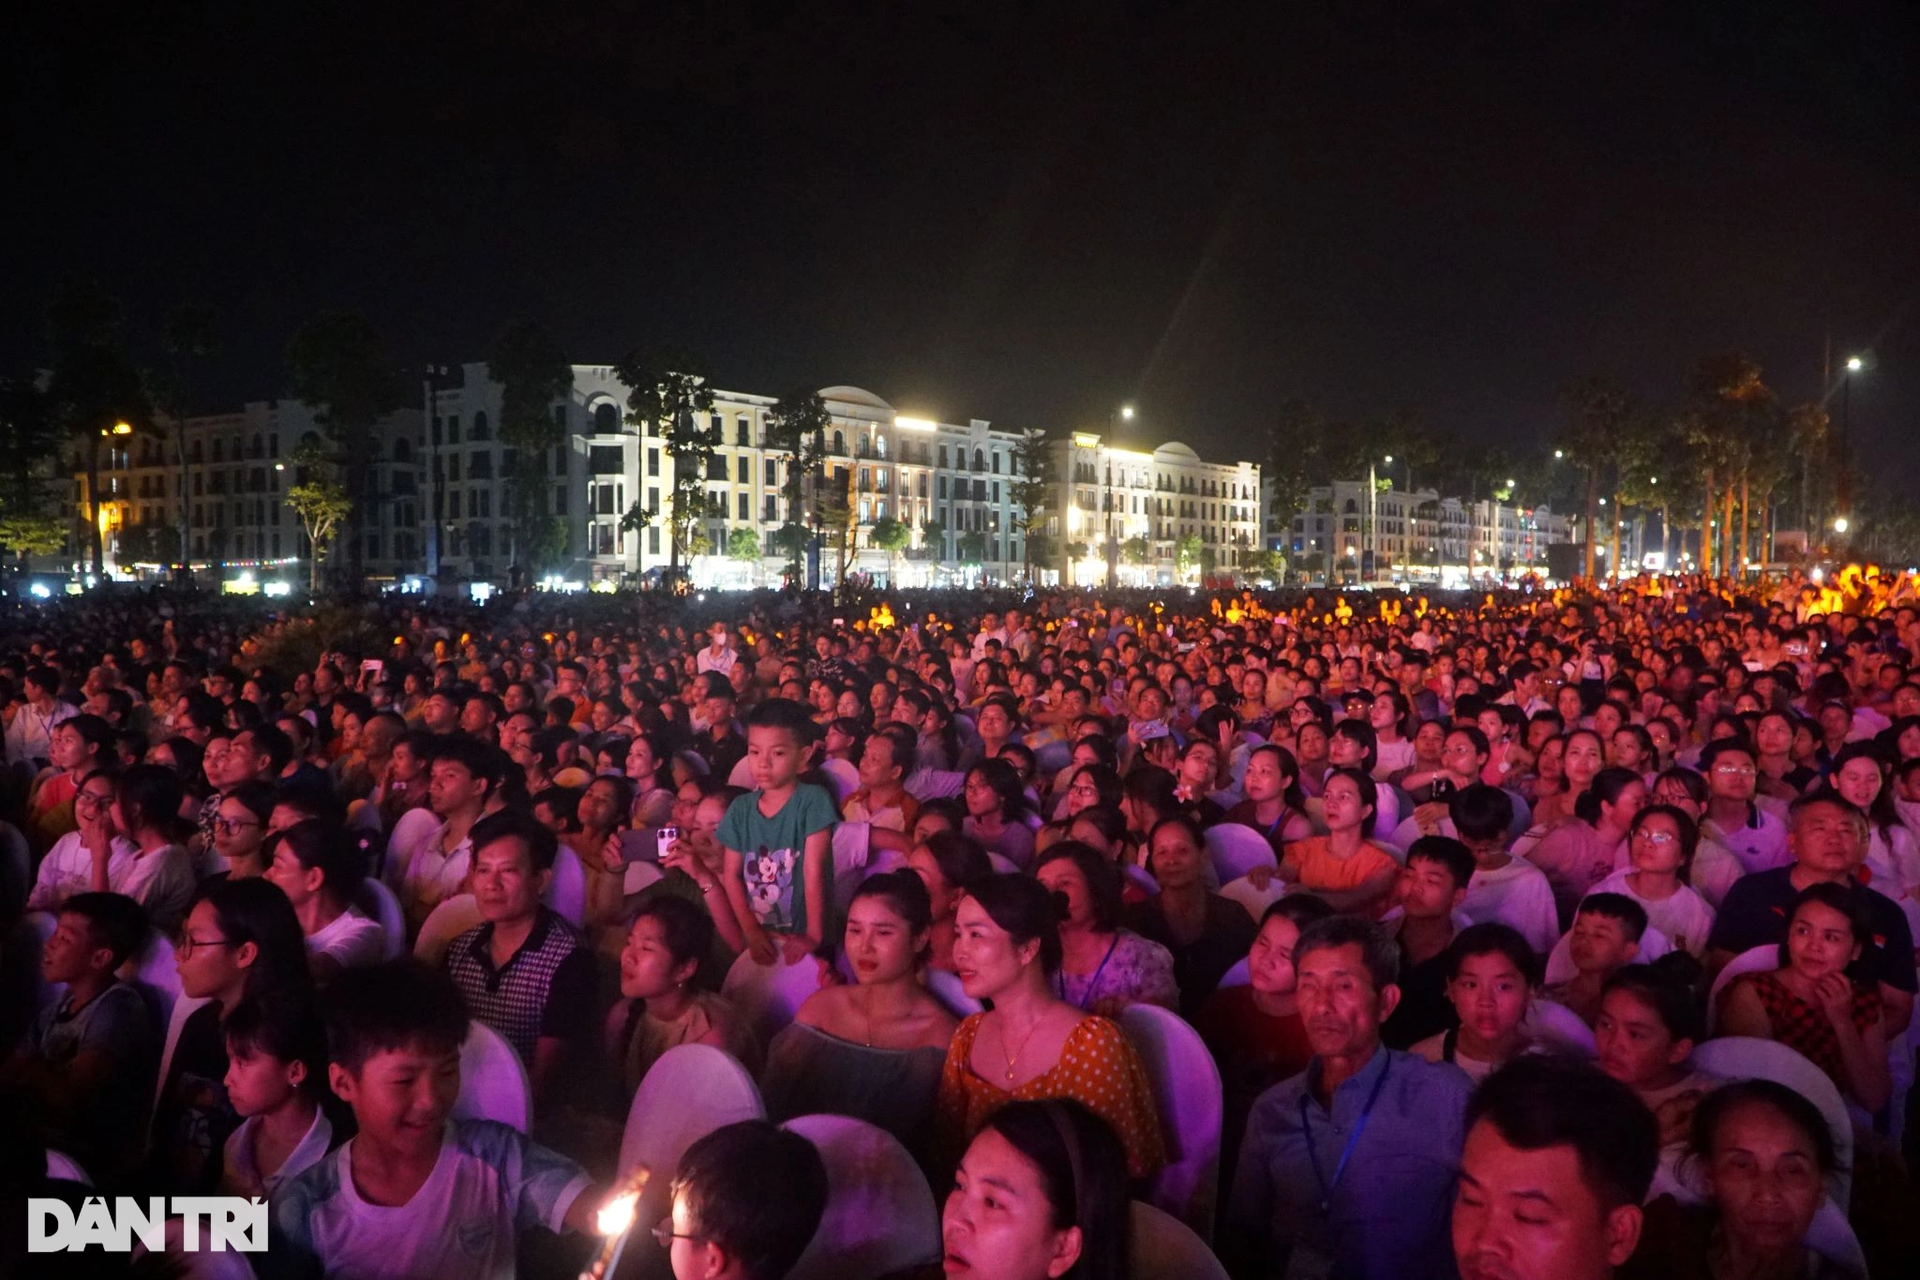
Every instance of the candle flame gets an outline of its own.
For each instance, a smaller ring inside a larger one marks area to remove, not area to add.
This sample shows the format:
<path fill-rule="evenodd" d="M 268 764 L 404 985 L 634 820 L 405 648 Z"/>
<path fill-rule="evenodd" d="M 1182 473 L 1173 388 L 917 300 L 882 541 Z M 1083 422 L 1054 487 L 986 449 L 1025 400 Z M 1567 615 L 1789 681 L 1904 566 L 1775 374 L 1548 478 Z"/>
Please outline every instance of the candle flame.
<path fill-rule="evenodd" d="M 639 1196 L 638 1192 L 627 1192 L 613 1198 L 601 1206 L 596 1215 L 596 1225 L 601 1236 L 618 1236 L 626 1231 L 634 1224 Z"/>

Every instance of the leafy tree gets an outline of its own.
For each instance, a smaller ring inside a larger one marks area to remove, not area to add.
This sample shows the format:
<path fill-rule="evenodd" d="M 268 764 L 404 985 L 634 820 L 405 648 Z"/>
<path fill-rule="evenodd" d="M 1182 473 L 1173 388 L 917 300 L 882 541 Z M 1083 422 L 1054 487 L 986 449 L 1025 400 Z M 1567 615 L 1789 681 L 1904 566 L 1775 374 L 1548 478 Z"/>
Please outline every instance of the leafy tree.
<path fill-rule="evenodd" d="M 922 546 L 930 552 L 931 558 L 937 561 L 945 559 L 945 541 L 947 530 L 945 522 L 937 518 L 929 518 L 921 523 L 920 527 Z"/>
<path fill-rule="evenodd" d="M 99 491 L 100 447 L 125 423 L 129 431 L 146 431 L 151 427 L 151 403 L 144 379 L 121 347 L 122 314 L 118 303 L 89 281 L 73 280 L 63 285 L 47 315 L 52 362 L 47 394 L 61 432 L 75 448 L 87 476 L 89 540 L 93 573 L 104 576 L 104 551 L 100 528 Z"/>
<path fill-rule="evenodd" d="M 65 547 L 70 521 L 64 512 L 50 512 L 45 472 L 59 452 L 60 431 L 49 396 L 33 381 L 25 379 L 0 379 L 0 542 L 22 555 L 45 554 Z"/>
<path fill-rule="evenodd" d="M 1706 512 L 1702 520 L 1703 570 L 1713 576 L 1717 562 L 1720 573 L 1737 573 L 1740 567 L 1733 549 L 1732 520 L 1735 494 L 1750 470 L 1754 446 L 1771 433 L 1775 398 L 1762 379 L 1760 366 L 1743 352 L 1731 351 L 1707 357 L 1696 363 L 1689 383 L 1688 437 L 1702 471 Z M 1722 504 L 1718 522 L 1723 550 L 1716 556 L 1711 537 L 1716 498 Z"/>
<path fill-rule="evenodd" d="M 763 553 L 760 537 L 753 528 L 745 526 L 736 526 L 729 531 L 726 544 L 726 553 L 729 558 L 746 563 L 756 563 L 761 560 Z"/>
<path fill-rule="evenodd" d="M 1198 534 L 1188 534 L 1177 541 L 1175 545 L 1175 562 L 1180 573 L 1184 578 L 1202 567 L 1205 548 L 1203 541 Z"/>
<path fill-rule="evenodd" d="M 1384 469 L 1389 469 L 1383 458 L 1390 455 L 1395 461 L 1389 467 L 1394 473 L 1406 476 L 1408 490 L 1412 491 L 1418 478 L 1427 478 L 1442 456 L 1440 444 L 1420 415 L 1406 409 L 1391 413 L 1377 425 L 1372 434 L 1377 451 L 1381 456 L 1377 464 Z"/>
<path fill-rule="evenodd" d="M 320 449 L 303 445 L 294 455 L 295 467 L 307 477 L 286 490 L 286 501 L 302 522 L 310 545 L 310 591 L 317 592 L 320 567 L 336 531 L 352 512 L 353 504 L 346 489 L 328 474 L 329 460 Z"/>
<path fill-rule="evenodd" d="M 1068 584 L 1072 586 L 1073 566 L 1085 560 L 1090 553 L 1091 548 L 1087 541 L 1069 541 L 1065 547 L 1067 572 L 1065 576 Z"/>
<path fill-rule="evenodd" d="M 67 546 L 69 522 L 60 516 L 43 514 L 0 514 L 0 545 L 10 549 L 21 558 L 56 553 Z"/>
<path fill-rule="evenodd" d="M 852 494 L 853 468 L 843 467 L 834 472 L 822 483 L 816 486 L 814 516 L 820 528 L 834 537 L 837 548 L 836 590 L 845 580 L 852 553 L 857 511 Z"/>
<path fill-rule="evenodd" d="M 567 559 L 571 550 L 571 535 L 567 520 L 561 515 L 535 517 L 529 524 L 526 539 L 523 543 L 525 561 L 532 575 L 551 568 Z"/>
<path fill-rule="evenodd" d="M 716 400 L 699 363 L 688 356 L 663 361 L 633 352 L 615 366 L 616 375 L 630 389 L 627 420 L 644 434 L 657 434 L 673 464 L 667 511 L 670 537 L 669 572 L 677 578 L 682 551 L 693 554 L 691 530 L 711 513 L 705 487 L 710 462 L 722 440 L 719 426 L 704 423 Z"/>
<path fill-rule="evenodd" d="M 178 474 L 177 564 L 184 569 L 189 559 L 189 479 L 185 424 L 193 409 L 199 369 L 220 351 L 216 313 L 210 305 L 182 304 L 169 313 L 162 325 L 163 364 L 148 375 L 155 406 L 167 419 L 163 433 L 172 442 Z M 173 551 L 158 554 L 155 559 L 164 562 Z"/>
<path fill-rule="evenodd" d="M 1629 432 L 1637 412 L 1627 392 L 1613 380 L 1602 376 L 1590 376 L 1568 384 L 1561 393 L 1568 412 L 1556 441 L 1567 462 L 1581 473 L 1584 483 L 1585 539 L 1584 576 L 1590 580 L 1595 576 L 1595 561 L 1598 503 L 1604 479 L 1615 461 L 1618 440 Z"/>
<path fill-rule="evenodd" d="M 785 572 L 788 582 L 797 586 L 801 582 L 802 564 L 806 549 L 811 540 L 811 534 L 805 525 L 795 522 L 788 522 L 775 530 L 772 535 L 774 548 L 788 555 L 789 564 Z"/>
<path fill-rule="evenodd" d="M 888 555 L 889 584 L 897 584 L 896 558 L 898 553 L 908 548 L 911 542 L 912 531 L 909 525 L 891 516 L 884 516 L 874 521 L 869 534 L 871 544 L 886 551 Z"/>
<path fill-rule="evenodd" d="M 1285 560 L 1279 551 L 1267 549 L 1255 549 L 1244 554 L 1242 560 L 1246 575 L 1251 578 L 1278 581 L 1285 571 Z"/>
<path fill-rule="evenodd" d="M 512 561 L 535 561 L 531 546 L 542 520 L 562 513 L 548 513 L 547 461 L 554 446 L 565 443 L 565 428 L 552 412 L 554 402 L 572 391 L 575 376 L 564 351 L 546 330 L 534 321 L 521 320 L 510 323 L 496 341 L 488 360 L 488 377 L 501 387 L 499 438 L 502 445 L 514 450 L 519 461 L 507 477 L 506 497 L 514 547 Z"/>
<path fill-rule="evenodd" d="M 1785 418 L 1786 436 L 1800 461 L 1799 517 L 1808 535 L 1810 544 L 1816 530 L 1824 524 L 1819 510 L 1824 504 L 1824 495 L 1816 497 L 1815 478 L 1825 479 L 1825 468 L 1821 465 L 1827 454 L 1830 440 L 1830 419 L 1824 407 L 1816 403 L 1805 403 L 1788 410 Z"/>
<path fill-rule="evenodd" d="M 987 549 L 987 538 L 984 531 L 976 530 L 969 530 L 958 535 L 956 548 L 959 560 L 962 564 L 978 566 L 984 562 Z"/>
<path fill-rule="evenodd" d="M 1276 419 L 1269 428 L 1267 458 L 1261 477 L 1271 496 L 1271 511 L 1284 527 L 1291 527 L 1292 519 L 1306 508 L 1316 476 L 1316 466 L 1324 452 L 1326 423 L 1314 407 L 1303 400 L 1291 399 L 1282 403 Z"/>
<path fill-rule="evenodd" d="M 1009 482 L 1009 495 L 1016 508 L 1012 520 L 1013 528 L 1021 533 L 1025 546 L 1025 570 L 1028 581 L 1032 581 L 1034 565 L 1037 561 L 1036 543 L 1044 547 L 1044 539 L 1038 532 L 1044 525 L 1047 498 L 1054 480 L 1054 458 L 1044 431 L 1029 429 L 1017 440 L 1012 457 L 1013 478 Z"/>
<path fill-rule="evenodd" d="M 802 523 L 808 485 L 823 473 L 826 448 L 824 433 L 832 418 L 822 398 L 815 392 L 799 388 L 781 397 L 770 409 L 765 418 L 768 449 L 785 457 L 781 488 L 786 524 L 801 531 L 780 544 L 788 550 L 789 562 L 787 572 L 790 581 L 799 582 L 807 537 Z"/>
<path fill-rule="evenodd" d="M 401 406 L 406 398 L 400 375 L 384 354 L 377 332 L 365 317 L 354 312 L 324 311 L 307 322 L 295 334 L 286 349 L 293 396 L 316 411 L 315 420 L 328 437 L 344 483 L 342 490 L 348 506 L 340 513 L 348 522 L 350 580 L 357 584 L 364 580 L 360 500 L 366 498 L 378 443 L 373 432 L 381 419 Z"/>
<path fill-rule="evenodd" d="M 1150 555 L 1150 542 L 1144 535 L 1136 535 L 1125 540 L 1121 545 L 1120 550 L 1126 563 L 1133 566 L 1143 566 L 1148 563 Z"/>

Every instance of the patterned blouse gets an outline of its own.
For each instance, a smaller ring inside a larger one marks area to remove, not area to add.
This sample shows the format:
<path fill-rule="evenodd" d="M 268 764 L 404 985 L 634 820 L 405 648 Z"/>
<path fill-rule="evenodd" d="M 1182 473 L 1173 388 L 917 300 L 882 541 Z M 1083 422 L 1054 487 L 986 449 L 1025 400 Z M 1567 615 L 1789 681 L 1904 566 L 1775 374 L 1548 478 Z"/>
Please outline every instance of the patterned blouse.
<path fill-rule="evenodd" d="M 1845 1070 L 1836 1035 L 1825 1011 L 1795 995 L 1774 972 L 1762 972 L 1739 979 L 1750 984 L 1767 1014 L 1776 1040 L 1803 1055 L 1829 1075 L 1843 1094 L 1847 1092 Z M 1882 1019 L 1881 997 L 1877 989 L 1855 985 L 1853 989 L 1852 1018 L 1855 1029 L 1862 1032 Z"/>
<path fill-rule="evenodd" d="M 1175 1012 L 1181 1010 L 1173 954 L 1165 947 L 1125 928 L 1117 930 L 1106 956 L 1091 973 L 1075 975 L 1061 971 L 1054 976 L 1055 995 L 1089 1013 L 1112 1019 L 1130 1004 L 1151 1003 Z"/>
<path fill-rule="evenodd" d="M 975 1014 L 962 1021 L 948 1050 L 938 1092 L 933 1145 L 934 1168 L 944 1171 L 956 1168 L 968 1144 L 994 1112 L 1010 1101 L 1071 1098 L 1083 1103 L 1113 1127 L 1127 1153 L 1129 1175 L 1137 1179 L 1151 1175 L 1166 1162 L 1158 1114 L 1146 1074 L 1118 1025 L 1102 1017 L 1087 1016 L 1070 1033 L 1053 1068 L 1009 1091 L 977 1075 L 969 1065 L 973 1043 L 986 1014 Z"/>

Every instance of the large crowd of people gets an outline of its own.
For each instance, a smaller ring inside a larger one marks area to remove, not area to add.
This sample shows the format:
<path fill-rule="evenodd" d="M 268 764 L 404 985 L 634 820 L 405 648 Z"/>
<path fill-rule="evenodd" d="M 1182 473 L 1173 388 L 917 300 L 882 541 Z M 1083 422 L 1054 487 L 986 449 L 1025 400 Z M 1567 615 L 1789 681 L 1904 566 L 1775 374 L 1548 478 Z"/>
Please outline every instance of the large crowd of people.
<path fill-rule="evenodd" d="M 0 614 L 1 825 L 0 1178 L 19 1195 L 265 1196 L 272 1244 L 248 1260 L 260 1276 L 450 1277 L 581 1272 L 632 1169 L 621 1153 L 650 1073 L 684 1045 L 718 1050 L 752 1080 L 765 1119 L 716 1124 L 655 1176 L 669 1217 L 637 1223 L 620 1273 L 775 1280 L 838 1230 L 832 1158 L 785 1121 L 844 1115 L 881 1130 L 924 1175 L 940 1238 L 899 1275 L 1106 1280 L 1152 1275 L 1506 1278 L 1892 1276 L 1912 1265 L 1911 1102 L 1920 864 L 1920 608 L 1883 588 L 1844 605 L 1800 582 L 1743 587 L 1674 578 L 1458 598 L 1198 593 L 924 593 L 835 604 L 813 595 L 514 597 L 484 607 L 404 598 L 303 619 L 240 601 L 123 592 Z M 475 1035 L 519 1061 L 531 1107 L 516 1125 L 472 1106 Z M 0 1233 L 0 1272 L 28 1266 L 13 1222 Z M 1169 1218 L 1195 1252 L 1168 1264 Z"/>

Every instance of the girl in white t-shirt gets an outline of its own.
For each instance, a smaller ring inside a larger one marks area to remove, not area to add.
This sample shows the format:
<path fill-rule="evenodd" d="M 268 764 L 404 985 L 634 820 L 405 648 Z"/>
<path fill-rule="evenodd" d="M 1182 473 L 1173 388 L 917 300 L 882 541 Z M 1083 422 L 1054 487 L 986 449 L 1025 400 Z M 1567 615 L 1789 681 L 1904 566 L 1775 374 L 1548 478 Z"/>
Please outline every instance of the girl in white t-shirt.
<path fill-rule="evenodd" d="M 1672 806 L 1656 805 L 1640 810 L 1630 827 L 1627 848 L 1630 865 L 1598 882 L 1590 892 L 1622 894 L 1641 904 L 1651 925 L 1671 939 L 1675 947 L 1701 956 L 1716 913 L 1686 882 L 1699 838 L 1696 824 L 1684 811 Z"/>
<path fill-rule="evenodd" d="M 266 847 L 270 860 L 264 877 L 281 888 L 291 902 L 306 937 L 310 963 L 316 981 L 324 983 L 345 968 L 378 963 L 386 953 L 386 938 L 380 923 L 361 914 L 351 904 L 364 878 L 365 854 L 359 836 L 311 818 L 270 836 Z"/>

